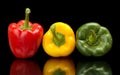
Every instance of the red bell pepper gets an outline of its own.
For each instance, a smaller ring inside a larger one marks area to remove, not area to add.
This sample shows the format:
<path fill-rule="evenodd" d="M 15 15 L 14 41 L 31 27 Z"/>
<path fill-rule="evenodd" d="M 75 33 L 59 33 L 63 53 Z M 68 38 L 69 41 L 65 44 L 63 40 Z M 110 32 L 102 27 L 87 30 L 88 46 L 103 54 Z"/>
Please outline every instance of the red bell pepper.
<path fill-rule="evenodd" d="M 21 20 L 17 23 L 10 23 L 10 25 L 8 27 L 8 39 L 10 48 L 13 54 L 18 58 L 29 58 L 33 56 L 37 51 L 42 41 L 42 39 L 44 31 L 42 25 L 41 25 L 38 23 L 31 23 L 29 20 L 29 16 L 30 12 L 31 12 L 29 8 L 26 8 L 25 13 L 25 20 Z"/>

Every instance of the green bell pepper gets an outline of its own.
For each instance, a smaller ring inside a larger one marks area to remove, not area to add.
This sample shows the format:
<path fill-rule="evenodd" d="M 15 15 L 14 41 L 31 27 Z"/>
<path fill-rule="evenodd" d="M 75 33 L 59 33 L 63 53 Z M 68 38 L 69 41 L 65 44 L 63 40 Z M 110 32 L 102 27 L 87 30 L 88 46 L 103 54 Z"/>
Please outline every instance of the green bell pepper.
<path fill-rule="evenodd" d="M 112 38 L 111 34 L 107 28 L 102 26 L 99 24 L 95 22 L 88 22 L 90 23 L 86 23 L 79 27 L 76 32 L 76 47 L 79 52 L 83 55 L 88 56 L 101 56 L 105 55 L 109 50 L 110 52 L 110 50 L 112 46 Z"/>
<path fill-rule="evenodd" d="M 92 62 L 78 62 L 76 70 L 76 75 L 112 75 L 112 70 L 110 66 L 107 62 L 103 61 L 94 61 Z"/>

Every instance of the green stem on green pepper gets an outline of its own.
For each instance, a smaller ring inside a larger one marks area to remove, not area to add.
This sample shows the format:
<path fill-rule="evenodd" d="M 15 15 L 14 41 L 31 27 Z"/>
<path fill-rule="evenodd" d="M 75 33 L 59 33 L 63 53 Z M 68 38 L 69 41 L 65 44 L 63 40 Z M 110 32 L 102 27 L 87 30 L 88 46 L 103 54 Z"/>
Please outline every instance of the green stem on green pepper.
<path fill-rule="evenodd" d="M 90 45 L 94 43 L 95 43 L 96 39 L 96 33 L 92 30 L 91 29 L 87 40 L 88 41 L 88 45 L 89 43 Z"/>

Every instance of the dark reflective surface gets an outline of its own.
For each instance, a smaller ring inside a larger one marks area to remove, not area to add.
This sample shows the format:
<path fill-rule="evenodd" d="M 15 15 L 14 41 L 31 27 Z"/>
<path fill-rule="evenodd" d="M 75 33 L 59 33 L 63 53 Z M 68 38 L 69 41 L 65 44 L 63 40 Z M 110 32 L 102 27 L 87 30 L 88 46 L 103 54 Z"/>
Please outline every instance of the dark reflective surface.
<path fill-rule="evenodd" d="M 120 72 L 116 70 L 116 67 L 118 67 L 117 61 L 114 61 L 116 60 L 112 58 L 113 53 L 111 52 L 115 50 L 113 49 L 104 56 L 100 57 L 87 57 L 83 56 L 75 49 L 73 53 L 68 57 L 58 58 L 54 58 L 49 56 L 45 53 L 43 49 L 40 48 L 35 56 L 31 58 L 25 59 L 19 59 L 14 57 L 11 52 L 2 54 L 2 52 L 0 56 L 1 58 L 0 67 L 1 65 L 0 70 L 1 68 L 0 74 L 6 73 L 8 73 L 4 75 L 48 75 L 50 73 L 55 73 L 57 72 L 54 71 L 59 71 L 56 73 L 59 73 L 61 74 L 65 72 L 66 74 L 67 75 L 81 75 L 81 73 L 85 73 L 87 75 L 116 75 L 117 72 Z M 6 48 L 4 48 L 2 49 L 6 50 Z M 8 54 L 10 55 L 7 55 Z M 100 70 L 101 69 L 103 70 Z"/>
<path fill-rule="evenodd" d="M 5 72 L 9 72 L 9 75 L 65 75 L 63 74 L 68 75 L 114 75 L 112 70 L 112 66 L 110 65 L 112 65 L 109 60 L 105 60 L 107 61 L 101 59 L 97 60 L 98 58 L 97 59 L 95 58 L 90 59 L 92 58 L 85 58 L 84 60 L 82 59 L 80 60 L 78 56 L 78 60 L 75 60 L 75 59 L 71 57 L 67 57 L 57 58 L 50 57 L 42 61 L 40 58 L 40 60 L 32 58 L 30 59 L 15 59 L 11 61 L 9 61 L 6 63 L 3 64 L 7 66 L 5 67 L 2 66 L 2 68 L 6 68 L 4 70 Z"/>
<path fill-rule="evenodd" d="M 67 57 L 63 57 L 65 58 L 49 58 L 45 63 L 43 69 L 43 75 L 75 75 L 75 66 L 74 62 L 71 58 Z"/>
<path fill-rule="evenodd" d="M 112 75 L 112 71 L 111 67 L 107 62 L 103 61 L 89 61 L 85 62 L 81 61 L 82 62 L 78 62 L 76 71 L 76 75 Z"/>
<path fill-rule="evenodd" d="M 11 65 L 10 68 L 10 75 L 42 75 L 42 72 L 40 67 L 38 63 L 38 62 L 31 60 L 14 60 Z"/>

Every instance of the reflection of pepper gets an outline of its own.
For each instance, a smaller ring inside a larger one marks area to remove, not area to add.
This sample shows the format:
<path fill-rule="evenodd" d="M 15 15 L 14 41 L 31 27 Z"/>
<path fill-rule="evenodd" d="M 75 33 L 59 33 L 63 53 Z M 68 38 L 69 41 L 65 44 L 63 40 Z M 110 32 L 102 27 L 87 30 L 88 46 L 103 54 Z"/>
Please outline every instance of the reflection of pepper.
<path fill-rule="evenodd" d="M 75 75 L 75 67 L 74 63 L 71 59 L 67 58 L 50 58 L 52 59 L 48 59 L 48 60 L 45 64 L 43 70 L 43 75 Z"/>
<path fill-rule="evenodd" d="M 41 69 L 40 68 L 37 62 L 36 61 L 28 60 L 17 60 L 13 61 L 13 63 L 11 65 L 10 71 L 10 75 L 42 75 Z"/>
<path fill-rule="evenodd" d="M 76 75 L 112 75 L 112 71 L 110 66 L 107 62 L 101 61 L 94 62 L 96 61 L 92 62 L 79 62 L 77 65 Z"/>
<path fill-rule="evenodd" d="M 28 8 L 26 8 L 26 13 L 25 11 L 26 15 L 25 20 L 22 20 L 17 23 L 11 23 L 8 28 L 8 34 L 9 44 L 12 52 L 16 57 L 21 58 L 25 58 L 32 57 L 37 52 L 37 48 L 38 49 L 40 44 L 42 40 L 43 32 L 43 27 L 37 23 L 31 23 L 29 20 L 30 9 Z"/>
<path fill-rule="evenodd" d="M 53 24 L 52 24 L 49 30 L 44 34 L 43 39 L 43 43 L 42 41 L 43 47 L 44 49 L 47 54 L 54 57 L 67 56 L 72 53 L 75 47 L 75 35 L 72 29 L 68 24 L 61 22 L 57 22 Z"/>
<path fill-rule="evenodd" d="M 77 48 L 81 53 L 82 54 L 86 56 L 101 56 L 105 54 L 109 51 L 112 46 L 112 37 L 109 31 L 106 27 L 100 26 L 98 23 L 92 22 L 88 23 L 87 23 L 79 27 L 77 31 L 76 32 L 76 46 Z"/>

